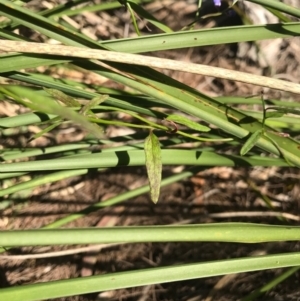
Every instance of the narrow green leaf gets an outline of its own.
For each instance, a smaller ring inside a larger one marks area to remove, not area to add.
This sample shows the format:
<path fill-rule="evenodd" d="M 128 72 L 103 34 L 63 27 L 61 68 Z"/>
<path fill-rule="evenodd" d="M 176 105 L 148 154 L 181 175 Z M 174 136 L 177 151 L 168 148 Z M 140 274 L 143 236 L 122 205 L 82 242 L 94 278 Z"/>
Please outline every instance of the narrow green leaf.
<path fill-rule="evenodd" d="M 273 112 L 266 112 L 265 115 L 265 119 L 270 118 L 279 118 L 285 115 L 284 114 L 283 112 L 275 111 Z"/>
<path fill-rule="evenodd" d="M 285 160 L 290 166 L 294 166 L 294 165 L 289 159 L 286 155 L 286 151 L 278 145 L 278 143 L 274 140 L 272 136 L 270 136 L 270 134 L 274 134 L 274 133 L 264 132 L 264 136 L 277 148 L 279 152 Z M 281 133 L 275 133 L 276 136 L 277 135 Z"/>
<path fill-rule="evenodd" d="M 242 156 L 248 153 L 256 143 L 262 135 L 263 130 L 261 129 L 260 129 L 251 134 L 251 135 L 247 141 L 246 141 L 241 150 L 240 153 Z"/>
<path fill-rule="evenodd" d="M 274 106 L 275 107 L 268 107 L 268 110 L 276 110 L 276 112 L 279 112 L 283 114 L 291 114 L 300 115 L 300 110 L 290 108 L 286 108 Z"/>
<path fill-rule="evenodd" d="M 263 6 L 267 8 L 275 9 L 281 12 L 281 13 L 285 13 L 295 17 L 300 17 L 300 10 L 296 8 L 281 2 L 282 1 L 266 0 L 249 0 L 252 2 Z"/>
<path fill-rule="evenodd" d="M 132 19 L 133 25 L 135 29 L 137 35 L 139 36 L 141 35 L 137 24 L 134 12 L 131 7 L 130 2 L 129 4 L 126 0 L 126 6 L 128 10 L 130 13 Z"/>
<path fill-rule="evenodd" d="M 300 252 L 289 253 L 275 254 L 271 255 L 229 259 L 221 260 L 170 266 L 166 267 L 159 267 L 130 271 L 110 273 L 109 274 L 53 281 L 22 285 L 1 289 L 0 294 L 1 300 L 18 301 L 28 301 L 56 299 L 62 297 L 120 289 L 159 284 L 186 280 L 197 279 L 196 282 L 200 278 L 255 271 L 296 266 L 300 264 Z M 82 236 L 86 236 L 85 232 Z"/>
<path fill-rule="evenodd" d="M 52 89 L 44 88 L 45 91 L 50 95 L 57 100 L 58 100 L 64 104 L 68 107 L 79 107 L 81 106 L 79 102 L 74 99 L 73 97 L 69 96 L 62 92 L 56 89 Z"/>
<path fill-rule="evenodd" d="M 124 52 L 139 53 L 162 50 L 195 47 L 238 42 L 269 39 L 282 37 L 299 36 L 300 32 L 300 23 L 292 23 L 290 24 L 269 24 L 267 29 L 265 25 L 234 26 L 210 29 L 202 29 L 190 31 L 183 31 L 172 33 L 145 36 L 129 39 L 114 39 L 101 42 L 101 44 L 111 48 L 111 49 Z"/>
<path fill-rule="evenodd" d="M 288 17 L 284 14 L 277 10 L 270 8 L 265 8 L 276 17 L 282 22 L 285 23 L 292 22 L 292 19 Z"/>
<path fill-rule="evenodd" d="M 95 97 L 85 105 L 81 108 L 80 113 L 82 113 L 84 116 L 87 113 L 94 115 L 90 110 L 96 106 L 104 102 L 109 96 L 107 95 L 102 95 Z"/>
<path fill-rule="evenodd" d="M 143 150 L 131 148 L 130 150 L 123 149 L 116 151 L 115 150 L 104 152 L 104 151 L 95 153 L 75 156 L 58 158 L 54 160 L 42 160 L 22 162 L 2 164 L 0 164 L 0 178 L 2 173 L 37 171 L 64 170 L 88 168 L 103 168 L 121 166 L 145 166 L 145 151 Z M 162 163 L 166 165 L 172 165 L 207 166 L 217 165 L 224 166 L 278 166 L 287 166 L 287 164 L 284 160 L 280 159 L 261 157 L 244 157 L 225 154 L 226 155 L 219 154 L 214 151 L 184 150 L 180 149 L 161 149 Z M 0 196 L 6 194 L 3 194 L 4 189 L 0 189 Z M 128 158 L 128 163 L 127 160 L 123 159 Z M 273 135 L 271 133 L 267 135 Z"/>
<path fill-rule="evenodd" d="M 169 33 L 174 32 L 170 28 L 161 22 L 159 21 L 152 15 L 147 11 L 140 5 L 139 6 L 136 2 L 128 0 L 127 3 L 129 2 L 132 10 L 133 10 L 141 17 L 148 21 L 148 22 L 152 24 L 166 33 Z"/>
<path fill-rule="evenodd" d="M 97 125 L 90 122 L 83 116 L 79 114 L 75 111 L 67 107 L 62 106 L 49 97 L 42 95 L 39 93 L 35 93 L 36 91 L 30 88 L 20 86 L 8 85 L 0 86 L 0 91 L 7 95 L 11 97 L 17 102 L 21 103 L 26 106 L 34 110 L 50 114 L 55 114 L 65 119 L 71 120 L 76 123 L 80 125 L 85 129 L 92 134 L 97 138 L 103 138 L 103 132 L 101 128 Z M 21 98 L 27 99 L 29 101 L 25 101 Z"/>
<path fill-rule="evenodd" d="M 295 267 L 290 268 L 282 273 L 280 273 L 280 275 L 275 277 L 275 278 L 270 281 L 262 286 L 258 288 L 245 297 L 242 298 L 241 301 L 249 301 L 258 300 L 258 297 L 262 295 L 278 285 L 279 284 L 286 280 L 287 280 L 287 278 L 293 275 L 298 271 L 300 267 L 299 266 L 295 266 Z"/>
<path fill-rule="evenodd" d="M 223 223 L 189 224 L 183 225 L 176 225 L 128 226 L 101 227 L 48 229 L 32 229 L 4 230 L 0 231 L 0 238 L 1 246 L 6 247 L 31 246 L 77 245 L 75 244 L 125 243 L 166 242 L 227 242 L 244 244 L 248 243 L 252 244 L 257 243 L 288 241 L 300 241 L 300 227 L 287 225 L 273 225 L 253 223 L 225 222 Z M 0 298 L 1 301 L 6 300 Z M 103 208 L 104 206 L 98 206 Z"/>
<path fill-rule="evenodd" d="M 184 125 L 192 129 L 203 132 L 209 132 L 210 130 L 210 128 L 193 121 L 183 116 L 179 115 L 171 114 L 173 115 L 169 115 L 166 119 L 167 120 L 173 121 L 180 124 Z"/>
<path fill-rule="evenodd" d="M 145 141 L 145 157 L 146 165 L 148 176 L 150 188 L 150 192 L 151 198 L 154 203 L 158 203 L 157 202 L 159 198 L 161 181 L 162 173 L 162 162 L 160 144 L 158 139 L 152 130 L 149 135 Z"/>
<path fill-rule="evenodd" d="M 62 122 L 57 122 L 53 124 L 52 124 L 41 131 L 33 135 L 30 139 L 30 141 L 34 140 L 40 137 L 49 132 L 60 125 L 61 123 Z"/>

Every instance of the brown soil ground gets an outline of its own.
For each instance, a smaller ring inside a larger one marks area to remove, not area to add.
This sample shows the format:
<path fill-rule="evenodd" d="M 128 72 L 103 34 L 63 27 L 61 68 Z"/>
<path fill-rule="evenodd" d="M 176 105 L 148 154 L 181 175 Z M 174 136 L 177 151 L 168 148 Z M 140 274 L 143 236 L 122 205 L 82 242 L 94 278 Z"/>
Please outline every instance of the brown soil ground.
<path fill-rule="evenodd" d="M 203 170 L 191 178 L 163 188 L 159 203 L 154 205 L 146 194 L 116 206 L 98 211 L 67 225 L 67 227 L 98 227 L 118 225 L 161 225 L 177 223 L 202 223 L 228 221 L 266 223 L 270 224 L 287 223 L 293 225 L 299 224 L 299 189 L 299 170 L 294 168 L 235 168 L 216 167 Z M 281 242 L 264 244 L 191 243 L 174 243 L 132 244 L 108 246 L 54 247 L 12 249 L 6 254 L 15 255 L 39 253 L 45 254 L 44 258 L 19 259 L 15 258 L 8 260 L 0 259 L 0 287 L 4 287 L 78 277 L 159 266 L 163 266 L 274 253 L 299 251 L 299 244 L 294 242 Z M 38 228 L 66 215 L 83 209 L 89 205 L 145 184 L 147 180 L 144 168 L 116 168 L 101 172 L 97 172 L 38 188 L 29 197 L 29 201 L 25 203 L 15 202 L 14 206 L 2 211 L 0 218 L 0 229 L 15 229 Z M 128 289 L 88 295 L 54 299 L 58 301 L 126 300 L 146 301 L 150 300 L 221 301 L 238 300 L 284 272 L 283 268 L 266 271 L 224 276 Z M 152 54 L 161 56 L 266 75 L 272 74 L 293 81 L 300 78 L 300 63 L 299 38 L 280 40 L 276 44 L 258 43 L 272 63 L 257 57 L 251 43 L 242 43 L 238 45 L 222 45 L 214 47 L 206 47 Z M 123 8 L 108 12 L 88 13 L 73 18 L 91 36 L 103 39 L 118 38 L 134 34 L 129 15 Z M 168 75 L 213 96 L 220 95 L 239 95 L 246 96 L 259 93 L 261 88 L 228 81 L 168 71 Z M 172 28 L 178 30 L 193 21 L 197 6 L 193 1 L 157 1 L 144 7 Z M 300 274 L 297 272 L 257 300 L 300 300 Z M 195 28 L 239 24 L 239 18 L 230 18 L 223 16 L 214 21 L 210 20 L 197 23 Z M 92 76 L 73 73 L 61 75 L 97 83 L 99 79 Z M 291 99 L 297 97 L 276 91 L 265 91 L 269 97 Z M 261 196 L 267 196 L 275 210 L 269 210 Z M 279 220 L 275 212 L 284 212 L 286 220 Z M 174 170 L 167 166 L 164 171 L 164 175 L 170 175 Z M 149 30 L 141 20 L 139 24 L 144 33 Z M 62 133 L 55 141 L 63 142 L 66 138 Z M 80 139 L 81 132 L 73 132 L 74 139 Z M 40 145 L 49 143 L 50 137 L 40 141 Z M 243 6 L 241 8 L 251 15 L 251 8 Z M 3 145 L 7 147 L 13 142 L 7 139 Z M 115 86 L 108 81 L 100 83 L 107 86 Z M 66 250 L 73 250 L 73 254 L 66 254 Z M 22 144 L 22 134 L 17 141 Z"/>

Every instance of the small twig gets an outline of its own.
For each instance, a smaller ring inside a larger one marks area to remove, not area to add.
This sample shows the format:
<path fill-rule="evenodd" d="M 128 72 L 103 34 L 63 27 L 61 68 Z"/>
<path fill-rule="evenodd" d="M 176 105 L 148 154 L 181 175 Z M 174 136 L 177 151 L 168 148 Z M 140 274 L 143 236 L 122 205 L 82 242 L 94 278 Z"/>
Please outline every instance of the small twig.
<path fill-rule="evenodd" d="M 138 65 L 147 66 L 155 68 L 166 69 L 186 72 L 231 80 L 237 81 L 284 91 L 300 94 L 300 84 L 289 82 L 282 80 L 251 74 L 243 72 L 216 67 L 173 60 L 135 54 L 131 54 L 119 52 L 99 50 L 95 49 L 89 49 L 81 47 L 66 46 L 60 45 L 53 45 L 41 43 L 24 42 L 4 40 L 0 40 L 0 51 L 7 52 L 16 52 L 16 48 L 21 53 L 42 54 L 55 55 L 80 58 L 95 59 Z"/>
<path fill-rule="evenodd" d="M 283 217 L 287 219 L 298 221 L 300 221 L 300 217 L 297 216 L 289 213 L 274 212 L 256 211 L 247 211 L 243 212 L 229 212 L 215 213 L 209 214 L 209 217 L 214 218 L 223 218 L 242 217 L 262 217 L 260 216 L 267 217 Z"/>

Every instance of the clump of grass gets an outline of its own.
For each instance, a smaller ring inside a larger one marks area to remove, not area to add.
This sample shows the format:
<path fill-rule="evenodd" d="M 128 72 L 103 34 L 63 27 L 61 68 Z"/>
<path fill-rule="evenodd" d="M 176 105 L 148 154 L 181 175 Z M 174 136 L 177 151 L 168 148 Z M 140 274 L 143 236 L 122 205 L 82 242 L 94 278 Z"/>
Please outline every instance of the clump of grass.
<path fill-rule="evenodd" d="M 0 50 L 8 52 L 1 55 L 0 73 L 1 77 L 0 94 L 2 101 L 18 104 L 27 111 L 13 117 L 5 117 L 0 120 L 2 134 L 21 127 L 28 129 L 32 124 L 40 129 L 30 140 L 39 138 L 58 129 L 75 124 L 86 132 L 86 137 L 81 141 L 71 141 L 62 145 L 5 149 L 1 151 L 0 177 L 2 181 L 11 180 L 11 186 L 1 189 L 0 196 L 6 200 L 13 199 L 13 194 L 70 177 L 86 174 L 91 168 L 100 170 L 120 166 L 147 166 L 149 185 L 141 187 L 96 204 L 80 212 L 76 212 L 38 230 L 1 231 L 0 240 L 3 253 L 8 247 L 65 244 L 186 241 L 201 241 L 251 243 L 278 241 L 299 240 L 300 229 L 296 227 L 232 223 L 169 226 L 127 227 L 115 227 L 104 229 L 58 229 L 63 225 L 96 210 L 116 204 L 149 191 L 154 202 L 159 201 L 160 187 L 194 175 L 205 166 L 300 166 L 300 143 L 291 137 L 299 130 L 290 114 L 298 114 L 298 103 L 274 102 L 273 111 L 267 108 L 263 99 L 242 99 L 232 96 L 230 100 L 250 104 L 258 101 L 264 106 L 260 114 L 252 116 L 250 111 L 241 111 L 233 108 L 224 100 L 211 97 L 171 78 L 152 68 L 177 70 L 240 81 L 300 94 L 300 86 L 286 81 L 218 68 L 149 57 L 134 54 L 153 51 L 196 47 L 207 45 L 259 40 L 300 35 L 300 22 L 287 22 L 288 15 L 300 18 L 300 10 L 276 1 L 249 1 L 264 6 L 279 17 L 284 15 L 285 23 L 194 30 L 173 32 L 168 26 L 159 21 L 143 8 L 144 1 L 123 1 L 130 12 L 134 27 L 139 35 L 136 14 L 147 20 L 164 33 L 140 36 L 132 38 L 97 42 L 67 25 L 62 17 L 94 10 L 106 10 L 120 6 L 119 1 L 80 7 L 73 11 L 70 7 L 86 1 L 73 1 L 72 5 L 58 5 L 52 9 L 36 12 L 23 4 L 3 0 L 0 4 L 0 10 L 5 18 L 1 25 Z M 294 253 L 234 259 L 227 259 L 206 263 L 183 264 L 176 267 L 163 267 L 119 273 L 20 286 L 0 289 L 0 297 L 4 300 L 38 300 L 152 284 L 283 267 L 293 267 L 289 272 L 244 299 L 250 300 L 269 289 L 296 271 L 300 261 L 299 251 Z M 96 74 L 125 86 L 128 92 L 123 89 L 101 88 L 93 89 L 87 84 L 41 74 L 36 69 L 40 67 L 67 68 Z M 108 126 L 132 128 L 135 134 L 111 138 L 105 134 Z M 175 165 L 194 166 L 167 178 L 161 178 L 163 165 Z M 22 26 L 38 34 L 46 43 L 39 43 L 14 32 Z M 220 146 L 239 148 L 240 152 L 222 153 Z M 211 17 L 222 15 L 221 3 L 214 1 L 219 9 Z M 106 145 L 100 153 L 93 153 L 91 148 Z M 126 114 L 131 121 L 120 120 L 118 113 Z M 294 124 L 288 136 L 280 128 L 288 127 Z M 52 45 L 47 43 L 51 39 L 63 45 Z M 210 150 L 205 150 L 202 143 L 210 143 Z M 49 155 L 47 159 L 39 160 L 39 155 Z M 36 171 L 43 171 L 43 175 L 37 175 Z M 115 147 L 115 141 L 123 145 Z"/>

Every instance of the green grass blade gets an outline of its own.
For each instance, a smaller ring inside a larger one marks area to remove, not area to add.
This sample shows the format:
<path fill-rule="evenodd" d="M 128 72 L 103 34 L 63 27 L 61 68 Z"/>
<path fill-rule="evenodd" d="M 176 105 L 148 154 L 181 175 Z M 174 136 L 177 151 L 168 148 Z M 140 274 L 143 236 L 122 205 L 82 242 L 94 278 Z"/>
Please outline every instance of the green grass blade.
<path fill-rule="evenodd" d="M 247 296 L 241 299 L 241 301 L 248 301 L 257 300 L 257 296 L 258 297 L 264 294 L 285 280 L 289 277 L 296 273 L 299 269 L 300 267 L 298 266 L 297 266 L 289 269 L 272 280 L 265 285 L 261 287 L 262 288 L 256 290 Z"/>
<path fill-rule="evenodd" d="M 52 160 L 44 160 L 3 164 L 0 165 L 0 172 L 21 172 L 30 171 L 63 170 L 90 168 L 103 168 L 121 166 L 144 166 L 145 162 L 145 154 L 143 150 L 129 150 L 127 151 L 113 151 L 109 152 L 75 156 L 74 158 L 63 158 Z M 260 157 L 262 158 L 252 158 L 229 155 L 225 155 L 204 151 L 190 150 L 162 149 L 162 165 L 181 165 L 208 166 L 213 166 L 217 165 L 222 166 L 277 166 L 288 166 L 288 163 L 279 159 Z"/>
<path fill-rule="evenodd" d="M 204 46 L 228 43 L 234 43 L 246 41 L 280 38 L 298 36 L 300 35 L 300 24 L 295 22 L 291 23 L 277 24 L 260 25 L 238 26 L 220 28 L 178 32 L 169 34 L 160 34 L 127 39 L 121 39 L 105 41 L 99 43 L 93 42 L 92 45 L 89 41 L 85 42 L 90 44 L 90 47 L 97 48 L 108 48 L 115 51 L 133 53 L 141 53 L 145 52 L 175 49 Z M 65 44 L 69 45 L 78 46 L 78 43 L 72 43 L 68 40 L 56 38 Z M 73 37 L 80 41 L 83 45 L 85 41 L 83 37 L 79 40 L 77 35 Z M 47 32 L 49 36 L 53 38 L 51 32 Z M 30 62 L 28 62 L 28 69 L 29 67 Z"/>
<path fill-rule="evenodd" d="M 230 97 L 226 96 L 222 96 L 218 97 L 215 97 L 216 100 L 222 103 L 227 104 L 249 104 L 247 105 L 261 104 L 262 102 L 260 98 L 239 97 L 231 96 Z M 298 102 L 289 102 L 285 100 L 281 100 L 265 99 L 265 103 L 268 105 L 272 105 L 284 107 L 300 108 L 300 103 Z"/>
<path fill-rule="evenodd" d="M 143 194 L 149 192 L 150 188 L 148 184 L 143 186 L 126 192 L 113 197 L 105 201 L 101 201 L 90 206 L 86 208 L 81 211 L 68 216 L 58 220 L 44 227 L 45 228 L 51 229 L 60 227 L 77 219 L 86 216 L 87 214 L 106 207 L 113 206 L 122 202 L 124 202 Z M 184 179 L 193 175 L 197 173 L 202 168 L 194 168 L 189 171 L 185 171 L 179 174 L 176 174 L 169 177 L 165 178 L 161 181 L 161 187 L 163 187 Z"/>
<path fill-rule="evenodd" d="M 28 189 L 31 189 L 38 186 L 43 185 L 65 179 L 66 178 L 73 177 L 86 174 L 88 171 L 88 169 L 82 169 L 78 170 L 68 170 L 56 172 L 41 176 L 36 177 L 33 179 L 17 184 L 15 184 L 10 187 L 1 189 L 0 193 L 0 197 Z"/>
<path fill-rule="evenodd" d="M 250 118 L 231 108 L 221 104 L 213 99 L 159 73 L 152 70 L 147 70 L 147 77 L 135 75 L 135 79 L 125 78 L 117 74 L 113 74 L 112 72 L 101 68 L 96 72 L 95 67 L 85 64 L 86 68 L 91 68 L 95 72 L 124 84 L 155 98 L 159 99 L 178 110 L 199 118 L 207 122 L 215 125 L 222 130 L 240 138 L 246 137 L 250 131 L 252 133 L 262 128 L 262 124 L 256 120 Z M 280 153 L 271 141 L 263 136 L 256 144 L 263 149 L 280 156 L 284 152 L 286 158 L 296 166 L 300 166 L 300 153 L 299 144 L 291 139 L 281 137 L 274 134 L 270 133 L 271 137 L 279 146 L 282 150 Z M 121 71 L 128 72 L 127 69 Z M 268 130 L 273 131 L 273 129 Z"/>
<path fill-rule="evenodd" d="M 213 45 L 231 43 L 245 42 L 247 41 L 271 39 L 298 36 L 300 35 L 300 24 L 296 22 L 291 23 L 260 25 L 235 26 L 219 28 L 195 30 L 193 31 L 185 31 L 168 34 L 161 34 L 131 38 L 104 41 L 98 44 L 108 47 L 113 50 L 122 52 L 135 53 L 142 53 L 152 51 L 157 51 L 175 49 L 179 49 L 191 47 L 196 47 Z"/>
<path fill-rule="evenodd" d="M 169 116 L 165 119 L 167 120 L 184 125 L 189 128 L 193 129 L 200 132 L 207 132 L 211 130 L 209 127 L 202 125 L 196 122 L 189 119 L 184 116 L 172 114 L 171 115 L 167 115 Z"/>
<path fill-rule="evenodd" d="M 97 12 L 110 10 L 113 9 L 118 8 L 124 6 L 119 2 L 121 1 L 113 1 L 105 3 L 88 5 L 77 9 L 73 9 L 65 10 L 63 12 L 53 15 L 56 16 L 64 16 L 64 15 L 68 16 L 72 16 L 80 14 L 83 12 L 92 12 L 97 11 Z M 154 0 L 136 0 L 135 3 L 140 4 L 148 3 Z"/>
<path fill-rule="evenodd" d="M 48 133 L 61 124 L 61 121 L 57 121 L 59 122 L 54 123 L 42 130 L 32 136 L 31 137 L 29 140 L 32 141 L 40 137 L 41 137 L 47 133 Z"/>
<path fill-rule="evenodd" d="M 252 133 L 248 139 L 247 139 L 240 152 L 241 156 L 243 156 L 249 152 L 254 146 L 263 134 L 263 130 L 257 130 L 256 132 Z"/>
<path fill-rule="evenodd" d="M 247 0 L 247 1 L 258 4 L 262 6 L 280 11 L 281 13 L 285 13 L 295 17 L 300 18 L 300 10 L 279 1 L 269 0 Z"/>
<path fill-rule="evenodd" d="M 89 132 L 93 134 L 96 138 L 103 138 L 103 132 L 100 127 L 95 124 L 91 123 L 83 116 L 79 114 L 73 110 L 63 106 L 56 102 L 53 99 L 41 94 L 33 94 L 31 89 L 25 87 L 19 86 L 0 85 L 0 92 L 9 96 L 13 97 L 16 102 L 20 102 L 24 105 L 34 110 L 48 114 L 56 114 L 61 117 L 67 119 L 71 120 L 80 125 Z M 21 101 L 22 98 L 29 100 L 30 102 Z"/>
<path fill-rule="evenodd" d="M 48 89 L 44 88 L 45 91 L 55 99 L 58 100 L 64 104 L 68 107 L 81 107 L 80 103 L 72 97 L 69 96 L 58 90 L 54 89 Z"/>
<path fill-rule="evenodd" d="M 9 172 L 7 173 L 0 173 L 0 180 L 12 178 L 18 177 L 27 174 L 23 172 L 13 172 L 9 173 Z"/>
<path fill-rule="evenodd" d="M 157 20 L 154 16 L 149 13 L 139 5 L 136 4 L 135 1 L 127 0 L 127 4 L 130 3 L 131 9 L 135 11 L 139 17 L 141 17 L 146 20 L 153 25 L 160 29 L 164 32 L 169 33 L 173 32 L 169 27 L 165 25 L 161 22 Z"/>
<path fill-rule="evenodd" d="M 0 58 L 4 63 L 0 65 L 0 72 L 1 76 L 7 76 L 14 75 L 10 73 L 6 74 L 4 73 L 9 72 L 13 72 L 14 74 L 16 69 L 17 70 L 29 68 L 35 68 L 41 66 L 46 66 L 59 64 L 68 62 L 71 61 L 65 58 L 66 57 L 51 59 L 53 58 L 44 58 L 44 56 L 40 56 L 38 55 L 34 57 L 12 54 L 14 55 L 1 55 L 0 53 Z M 1 44 L 1 39 L 0 42 Z"/>
<path fill-rule="evenodd" d="M 300 227 L 294 226 L 282 226 L 261 224 L 239 223 L 213 223 L 211 224 L 203 224 L 183 225 L 177 226 L 173 225 L 169 226 L 143 226 L 90 228 L 52 229 L 44 229 L 4 231 L 0 231 L 0 239 L 2 247 L 27 246 L 50 245 L 92 244 L 105 243 L 115 243 L 124 242 L 131 243 L 154 242 L 197 242 L 195 241 L 210 242 L 214 241 L 223 242 L 246 243 L 257 243 L 277 241 L 298 241 L 300 238 Z"/>
<path fill-rule="evenodd" d="M 8 73 L 4 74 L 8 78 L 44 87 L 47 87 L 59 90 L 75 97 L 88 99 L 92 99 L 99 96 L 99 94 L 94 92 L 86 91 L 79 88 L 73 87 L 63 83 L 59 82 L 50 81 L 39 76 L 26 73 L 17 72 L 12 74 Z M 125 101 L 121 99 L 114 97 L 109 97 L 104 103 L 113 106 L 145 115 L 157 118 L 163 118 L 165 115 L 155 111 L 147 108 L 148 107 L 154 106 L 153 102 L 148 98 L 138 98 L 134 102 L 132 95 L 130 98 L 131 102 Z M 22 120 L 18 118 L 18 116 L 0 119 L 0 126 L 7 127 L 11 127 L 25 125 L 29 125 L 31 117 L 33 119 L 32 123 L 34 123 L 48 120 L 56 116 L 51 115 L 43 114 L 42 118 L 36 114 L 30 113 L 22 114 Z M 35 93 L 45 93 L 38 89 L 34 89 Z M 141 101 L 143 101 L 143 107 L 139 106 Z M 160 106 L 164 105 L 160 102 L 159 102 Z M 157 106 L 157 103 L 154 104 Z"/>
<path fill-rule="evenodd" d="M 67 2 L 63 4 L 54 6 L 53 8 L 44 10 L 39 12 L 40 16 L 44 16 L 49 18 L 54 15 L 57 16 L 61 13 L 63 16 L 65 11 L 70 11 L 74 5 L 75 6 L 88 1 L 86 0 L 74 0 L 71 2 Z M 16 29 L 16 28 L 19 24 L 20 23 L 10 21 L 9 24 L 9 29 L 12 30 Z M 7 25 L 2 25 L 5 26 Z"/>
<path fill-rule="evenodd" d="M 182 89 L 192 90 L 191 89 L 158 73 L 149 70 L 150 74 L 157 77 L 157 80 L 151 80 L 145 77 L 135 76 L 137 80 L 131 79 L 111 72 L 100 67 L 96 67 L 102 69 L 99 73 L 100 74 L 129 86 L 155 98 L 161 99 L 170 105 L 184 112 L 202 119 L 209 123 L 212 123 L 226 131 L 240 138 L 244 137 L 248 134 L 247 130 L 254 132 L 263 126 L 254 120 L 246 123 L 240 121 L 247 117 L 236 111 L 225 106 L 222 107 L 219 103 L 195 91 L 187 93 L 182 93 Z M 258 141 L 258 146 L 275 154 L 279 155 L 285 152 L 285 157 L 295 165 L 300 166 L 299 151 L 297 143 L 291 140 L 284 140 L 280 137 L 273 135 L 272 139 L 276 142 L 283 151 L 279 152 L 277 148 L 268 140 L 263 138 Z M 86 63 L 81 67 L 90 68 L 95 72 L 95 67 L 92 63 Z M 123 71 L 128 72 L 127 67 L 116 63 L 117 67 L 122 67 Z M 228 121 L 228 117 L 232 118 L 240 127 Z M 220 110 L 220 108 L 223 112 L 223 116 Z M 182 98 L 179 101 L 178 97 Z M 199 94 L 201 95 L 199 99 Z"/>
<path fill-rule="evenodd" d="M 35 13 L 24 7 L 20 7 L 12 2 L 5 0 L 1 0 L 0 5 L 0 10 L 2 15 L 16 22 L 54 39 L 63 43 L 67 45 L 74 45 L 80 46 L 87 45 L 97 47 L 98 45 L 95 41 L 83 35 L 69 29 L 56 22 L 41 15 Z"/>
<path fill-rule="evenodd" d="M 13 152 L 13 153 L 7 150 L 0 153 L 0 158 L 5 161 L 14 160 L 23 158 L 27 158 L 35 156 L 45 155 L 50 154 L 61 153 L 71 151 L 75 151 L 79 152 L 81 150 L 85 150 L 94 145 L 95 144 L 89 143 L 73 143 L 75 144 L 70 144 L 54 146 L 47 147 L 43 148 L 27 149 L 21 149 L 17 152 Z"/>
<path fill-rule="evenodd" d="M 276 112 L 284 114 L 289 114 L 289 113 L 291 114 L 300 115 L 300 110 L 290 108 L 286 108 L 274 106 L 270 107 L 268 107 L 267 110 L 276 110 Z M 271 117 L 273 117 L 272 115 Z"/>
<path fill-rule="evenodd" d="M 272 255 L 249 258 L 245 258 L 222 260 L 211 262 L 199 263 L 159 268 L 154 268 L 142 270 L 116 273 L 104 275 L 65 280 L 20 286 L 16 288 L 6 288 L 0 290 L 0 296 L 2 300 L 19 301 L 31 301 L 68 296 L 132 287 L 166 283 L 176 281 L 216 276 L 233 273 L 237 273 L 255 271 L 265 269 L 288 267 L 300 264 L 300 253 L 287 253 L 289 254 Z"/>
<path fill-rule="evenodd" d="M 140 36 L 140 32 L 137 24 L 134 12 L 131 7 L 131 5 L 129 1 L 125 1 L 125 4 L 127 8 L 130 13 L 132 22 L 135 29 L 137 35 Z"/>

